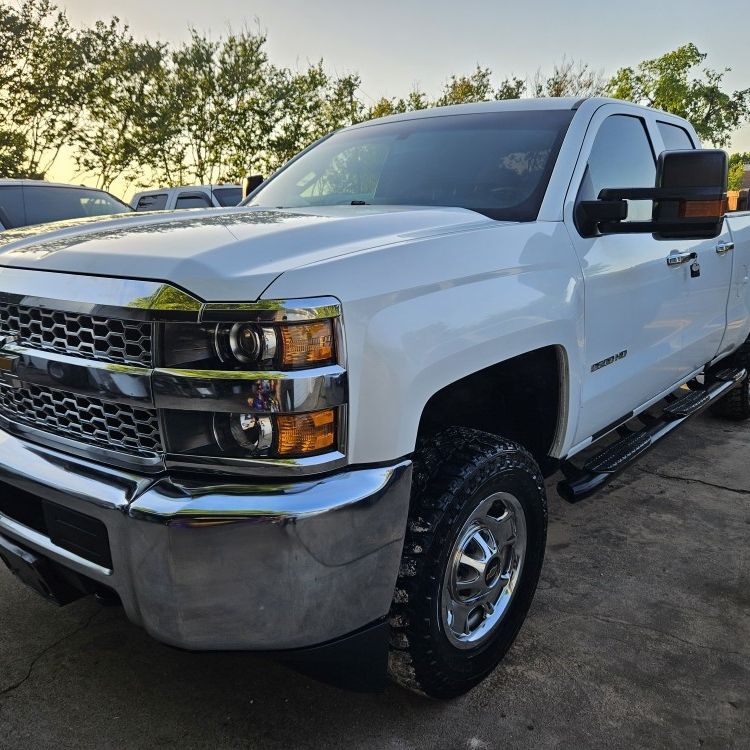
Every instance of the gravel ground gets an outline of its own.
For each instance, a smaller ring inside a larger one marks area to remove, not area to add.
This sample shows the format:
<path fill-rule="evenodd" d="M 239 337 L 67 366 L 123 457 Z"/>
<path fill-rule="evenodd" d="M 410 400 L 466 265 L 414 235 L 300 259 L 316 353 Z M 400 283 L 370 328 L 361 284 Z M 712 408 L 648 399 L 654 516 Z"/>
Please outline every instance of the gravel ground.
<path fill-rule="evenodd" d="M 657 747 L 750 748 L 750 459 L 750 425 L 726 424 L 706 415 L 689 423 L 595 497 L 573 507 L 559 500 L 550 483 L 550 532 L 544 572 L 530 616 L 505 661 L 485 683 L 468 695 L 448 703 L 432 702 L 390 686 L 383 695 L 350 694 L 309 680 L 276 664 L 245 654 L 188 654 L 162 646 L 128 623 L 119 608 L 101 608 L 89 598 L 59 610 L 39 600 L 0 569 L 0 748 L 120 748 L 124 747 L 235 748 L 493 748 L 522 747 L 609 748 Z"/>

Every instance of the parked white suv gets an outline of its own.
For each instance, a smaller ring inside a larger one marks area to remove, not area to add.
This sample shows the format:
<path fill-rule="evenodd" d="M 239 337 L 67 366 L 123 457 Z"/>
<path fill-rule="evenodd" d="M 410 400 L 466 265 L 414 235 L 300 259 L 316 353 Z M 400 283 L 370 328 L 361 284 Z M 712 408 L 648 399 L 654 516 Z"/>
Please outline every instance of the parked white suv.
<path fill-rule="evenodd" d="M 136 211 L 147 211 L 237 206 L 242 199 L 242 187 L 234 184 L 220 184 L 153 189 L 136 193 L 131 200 L 131 206 Z"/>
<path fill-rule="evenodd" d="M 36 180 L 0 179 L 0 230 L 15 228 L 64 220 L 127 213 L 133 211 L 127 204 L 105 191 L 94 188 Z"/>

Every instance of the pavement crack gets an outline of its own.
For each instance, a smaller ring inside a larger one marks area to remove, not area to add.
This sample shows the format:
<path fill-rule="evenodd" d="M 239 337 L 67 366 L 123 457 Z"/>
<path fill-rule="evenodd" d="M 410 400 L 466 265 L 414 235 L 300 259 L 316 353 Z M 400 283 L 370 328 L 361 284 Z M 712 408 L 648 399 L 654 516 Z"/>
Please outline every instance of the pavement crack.
<path fill-rule="evenodd" d="M 640 467 L 636 468 L 642 473 L 648 474 L 662 478 L 692 483 L 697 483 L 702 485 L 735 493 L 745 495 L 750 495 L 750 490 L 745 490 L 691 477 L 687 477 L 660 472 Z"/>
<path fill-rule="evenodd" d="M 594 614 L 588 615 L 593 619 L 606 624 L 614 624 L 649 632 L 657 633 L 663 636 L 693 647 L 711 651 L 721 654 L 738 656 L 745 659 L 750 659 L 750 653 L 738 651 L 734 651 L 696 642 L 682 638 L 672 633 L 640 623 L 636 623 Z"/>
<path fill-rule="evenodd" d="M 3 697 L 13 692 L 19 688 L 30 678 L 37 663 L 47 654 L 65 641 L 73 637 L 87 628 L 102 610 L 98 609 L 86 619 L 85 622 L 63 636 L 46 647 L 32 659 L 24 676 L 14 683 L 0 690 L 0 697 Z"/>

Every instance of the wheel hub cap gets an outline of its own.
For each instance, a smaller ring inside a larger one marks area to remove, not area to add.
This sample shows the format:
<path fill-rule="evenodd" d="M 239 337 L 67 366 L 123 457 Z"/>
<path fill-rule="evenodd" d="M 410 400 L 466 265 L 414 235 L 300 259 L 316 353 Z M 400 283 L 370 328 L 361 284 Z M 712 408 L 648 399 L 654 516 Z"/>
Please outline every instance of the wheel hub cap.
<path fill-rule="evenodd" d="M 441 594 L 441 614 L 444 628 L 449 640 L 458 648 L 472 648 L 488 638 L 496 629 L 506 613 L 518 583 L 524 559 L 527 539 L 525 517 L 521 504 L 516 497 L 508 493 L 494 493 L 481 502 L 465 522 L 452 549 L 445 572 Z"/>

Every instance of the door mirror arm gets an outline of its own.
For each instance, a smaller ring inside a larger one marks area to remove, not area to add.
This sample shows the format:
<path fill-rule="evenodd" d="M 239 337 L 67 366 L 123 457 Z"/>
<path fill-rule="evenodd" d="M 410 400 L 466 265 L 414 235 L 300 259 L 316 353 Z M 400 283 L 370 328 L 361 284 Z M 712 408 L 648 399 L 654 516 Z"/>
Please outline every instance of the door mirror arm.
<path fill-rule="evenodd" d="M 576 226 L 580 234 L 584 237 L 592 237 L 601 233 L 600 226 L 609 226 L 623 221 L 627 218 L 628 208 L 626 200 L 583 200 L 576 203 L 574 216 Z"/>

